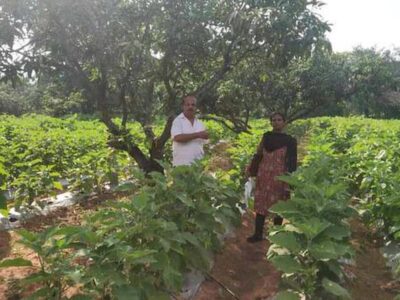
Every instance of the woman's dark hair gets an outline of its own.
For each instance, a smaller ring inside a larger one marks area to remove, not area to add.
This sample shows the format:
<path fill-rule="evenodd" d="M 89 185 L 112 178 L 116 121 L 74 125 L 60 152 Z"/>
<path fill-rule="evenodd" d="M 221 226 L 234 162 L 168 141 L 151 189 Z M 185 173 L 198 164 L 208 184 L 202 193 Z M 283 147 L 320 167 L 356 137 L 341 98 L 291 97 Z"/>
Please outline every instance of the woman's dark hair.
<path fill-rule="evenodd" d="M 282 117 L 283 121 L 286 121 L 286 118 L 284 114 L 280 112 L 273 112 L 270 116 L 269 118 L 271 122 L 272 120 L 272 118 L 278 115 Z"/>

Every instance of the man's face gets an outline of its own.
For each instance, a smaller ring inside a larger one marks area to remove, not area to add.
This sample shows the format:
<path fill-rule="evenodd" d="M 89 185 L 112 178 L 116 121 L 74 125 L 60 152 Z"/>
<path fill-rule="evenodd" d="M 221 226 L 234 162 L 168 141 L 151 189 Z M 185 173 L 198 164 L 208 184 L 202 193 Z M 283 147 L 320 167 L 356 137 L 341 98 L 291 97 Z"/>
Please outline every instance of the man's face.
<path fill-rule="evenodd" d="M 274 115 L 271 119 L 271 124 L 274 131 L 282 131 L 286 124 L 282 117 L 282 116 L 278 115 Z"/>
<path fill-rule="evenodd" d="M 192 96 L 189 96 L 185 98 L 183 102 L 183 112 L 185 116 L 193 117 L 195 115 L 196 109 L 196 98 Z"/>

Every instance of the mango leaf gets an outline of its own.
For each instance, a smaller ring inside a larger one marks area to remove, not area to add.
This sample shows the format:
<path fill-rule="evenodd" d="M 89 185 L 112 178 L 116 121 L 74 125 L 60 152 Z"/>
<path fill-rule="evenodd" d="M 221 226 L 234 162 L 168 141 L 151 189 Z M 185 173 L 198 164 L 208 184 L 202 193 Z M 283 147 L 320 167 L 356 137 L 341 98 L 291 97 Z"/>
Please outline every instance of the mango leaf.
<path fill-rule="evenodd" d="M 303 270 L 303 269 L 299 262 L 292 257 L 292 256 L 287 255 L 283 255 L 281 256 L 277 256 L 270 258 L 270 260 L 277 269 L 285 273 L 293 273 L 298 272 Z"/>
<path fill-rule="evenodd" d="M 300 243 L 297 239 L 295 234 L 292 232 L 281 232 L 274 235 L 270 235 L 268 238 L 271 242 L 287 249 L 291 251 L 291 252 L 298 253 L 302 248 L 301 244 Z"/>
<path fill-rule="evenodd" d="M 20 258 L 15 258 L 17 259 L 12 259 L 4 260 L 0 262 L 0 268 L 15 267 L 21 267 L 28 266 L 32 266 L 32 262 L 31 261 Z"/>
<path fill-rule="evenodd" d="M 326 278 L 325 277 L 322 281 L 322 286 L 323 286 L 325 290 L 334 295 L 345 299 L 351 299 L 351 297 L 347 290 L 338 284 Z"/>
<path fill-rule="evenodd" d="M 275 298 L 277 300 L 300 300 L 301 298 L 301 297 L 298 293 L 287 291 L 282 291 L 277 294 Z"/>

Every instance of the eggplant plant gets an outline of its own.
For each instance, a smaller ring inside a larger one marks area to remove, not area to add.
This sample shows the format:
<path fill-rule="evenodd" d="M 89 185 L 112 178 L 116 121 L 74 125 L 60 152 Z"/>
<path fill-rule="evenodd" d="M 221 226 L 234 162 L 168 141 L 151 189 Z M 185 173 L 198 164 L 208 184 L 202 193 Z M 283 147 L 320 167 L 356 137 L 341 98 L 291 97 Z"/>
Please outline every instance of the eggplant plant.
<path fill-rule="evenodd" d="M 344 258 L 350 259 L 355 254 L 348 241 L 351 233 L 347 219 L 356 215 L 356 211 L 350 206 L 346 180 L 339 160 L 322 155 L 317 159 L 290 176 L 281 176 L 280 180 L 287 182 L 293 190 L 291 200 L 279 202 L 271 207 L 270 211 L 279 215 L 286 219 L 287 223 L 282 226 L 274 226 L 270 228 L 268 238 L 271 243 L 267 256 L 276 268 L 282 272 L 283 283 L 287 291 L 283 292 L 278 299 L 290 299 L 284 297 L 291 297 L 298 300 L 302 296 L 308 299 L 329 299 L 334 296 L 341 298 L 350 298 L 349 294 L 339 283 L 344 279 L 339 261 Z"/>

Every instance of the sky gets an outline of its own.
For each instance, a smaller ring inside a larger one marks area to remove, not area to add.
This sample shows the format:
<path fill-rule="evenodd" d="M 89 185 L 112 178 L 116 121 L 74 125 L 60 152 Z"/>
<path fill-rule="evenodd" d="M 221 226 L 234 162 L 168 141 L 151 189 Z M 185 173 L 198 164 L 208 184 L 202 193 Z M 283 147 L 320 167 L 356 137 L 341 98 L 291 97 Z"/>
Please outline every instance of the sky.
<path fill-rule="evenodd" d="M 355 46 L 370 47 L 375 47 L 378 49 L 389 49 L 400 48 L 400 0 L 321 0 L 326 4 L 317 11 L 322 17 L 322 18 L 330 23 L 332 31 L 328 33 L 328 37 L 332 44 L 334 52 L 351 51 Z"/>

